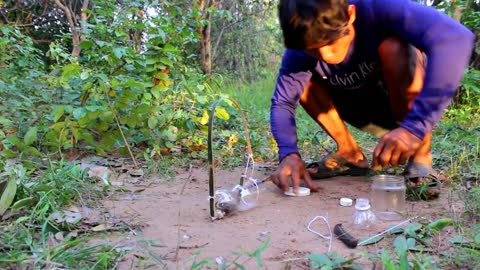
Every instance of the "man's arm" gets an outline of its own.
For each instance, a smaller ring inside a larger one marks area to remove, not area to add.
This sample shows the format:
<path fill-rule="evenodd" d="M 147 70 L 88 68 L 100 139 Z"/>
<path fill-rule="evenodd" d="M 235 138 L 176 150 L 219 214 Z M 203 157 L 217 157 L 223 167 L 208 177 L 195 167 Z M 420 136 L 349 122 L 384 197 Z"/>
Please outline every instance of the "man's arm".
<path fill-rule="evenodd" d="M 412 109 L 405 118 L 401 126 L 421 139 L 426 135 L 441 118 L 442 113 L 449 103 L 457 88 L 470 57 L 472 51 L 474 38 L 472 32 L 458 22 L 434 8 L 423 6 L 408 0 L 372 0 L 372 12 L 377 30 L 384 31 L 386 35 L 394 35 L 413 45 L 425 53 L 427 57 L 426 77 L 422 91 L 415 100 Z"/>
<path fill-rule="evenodd" d="M 271 113 L 270 117 L 271 129 L 279 148 L 279 160 L 281 160 L 287 155 L 293 153 L 299 153 L 297 145 L 297 137 L 295 117 L 295 110 L 298 105 L 300 97 L 305 87 L 311 78 L 313 70 L 317 61 L 302 51 L 286 49 L 282 61 L 273 96 L 271 100 Z"/>

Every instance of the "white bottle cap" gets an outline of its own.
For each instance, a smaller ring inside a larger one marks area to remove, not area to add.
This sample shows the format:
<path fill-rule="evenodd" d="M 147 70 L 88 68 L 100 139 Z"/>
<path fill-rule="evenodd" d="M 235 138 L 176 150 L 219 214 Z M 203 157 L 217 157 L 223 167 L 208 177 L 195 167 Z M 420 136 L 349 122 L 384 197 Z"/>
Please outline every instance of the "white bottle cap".
<path fill-rule="evenodd" d="M 355 209 L 363 211 L 371 209 L 370 208 L 370 204 L 368 199 L 366 198 L 357 198 L 356 200 Z"/>
<path fill-rule="evenodd" d="M 285 195 L 290 196 L 296 196 L 300 197 L 301 196 L 306 196 L 310 195 L 310 189 L 305 187 L 299 187 L 299 191 L 298 194 L 295 193 L 292 186 L 286 191 L 284 193 Z"/>
<path fill-rule="evenodd" d="M 347 206 L 345 207 L 352 206 L 353 202 L 353 200 L 349 198 L 341 198 L 340 201 L 340 205 L 343 206 Z"/>

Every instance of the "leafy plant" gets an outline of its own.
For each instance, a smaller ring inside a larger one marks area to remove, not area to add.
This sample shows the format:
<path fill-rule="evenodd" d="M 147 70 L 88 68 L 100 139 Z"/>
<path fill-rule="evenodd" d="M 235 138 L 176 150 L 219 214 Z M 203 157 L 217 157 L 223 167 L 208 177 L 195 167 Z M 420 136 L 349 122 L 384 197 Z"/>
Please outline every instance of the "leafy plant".
<path fill-rule="evenodd" d="M 316 254 L 313 253 L 306 256 L 310 261 L 310 266 L 314 269 L 320 269 L 324 270 L 331 269 L 341 269 L 350 270 L 363 269 L 353 264 L 357 258 L 346 259 L 342 257 L 335 253 L 320 254 Z"/>
<path fill-rule="evenodd" d="M 191 258 L 193 261 L 189 269 L 193 270 L 196 269 L 202 269 L 209 266 L 216 267 L 223 270 L 234 268 L 237 269 L 247 269 L 244 265 L 252 259 L 256 259 L 256 266 L 260 269 L 263 265 L 262 257 L 261 256 L 263 251 L 267 248 L 271 238 L 268 238 L 256 249 L 252 252 L 246 252 L 242 251 L 238 252 L 232 252 L 235 257 L 230 261 L 225 260 L 223 257 L 217 257 L 216 259 L 208 258 L 197 261 L 196 259 L 200 254 L 200 252 L 196 252 Z"/>

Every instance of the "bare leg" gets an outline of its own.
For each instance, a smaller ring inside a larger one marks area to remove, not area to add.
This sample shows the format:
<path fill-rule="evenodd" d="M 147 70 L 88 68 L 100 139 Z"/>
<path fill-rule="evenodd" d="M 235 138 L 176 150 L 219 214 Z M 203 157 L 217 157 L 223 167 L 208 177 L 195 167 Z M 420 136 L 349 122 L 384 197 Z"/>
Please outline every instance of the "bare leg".
<path fill-rule="evenodd" d="M 412 108 L 413 102 L 422 89 L 425 77 L 424 60 L 422 53 L 418 50 L 411 47 L 397 38 L 388 38 L 382 42 L 379 48 L 380 61 L 382 65 L 384 76 L 390 99 L 393 113 L 397 121 L 401 121 Z M 411 159 L 411 161 L 430 165 L 432 164 L 431 145 L 431 131 L 424 138 L 420 147 Z M 412 53 L 416 53 L 416 57 L 411 57 Z"/>
<path fill-rule="evenodd" d="M 338 148 L 336 153 L 343 157 L 348 161 L 360 167 L 366 168 L 369 166 L 368 162 L 344 122 L 340 117 L 326 89 L 326 87 L 315 81 L 311 81 L 306 87 L 300 99 L 300 103 L 306 111 L 327 133 L 336 143 Z M 324 164 L 329 167 L 334 167 L 338 164 Z"/>

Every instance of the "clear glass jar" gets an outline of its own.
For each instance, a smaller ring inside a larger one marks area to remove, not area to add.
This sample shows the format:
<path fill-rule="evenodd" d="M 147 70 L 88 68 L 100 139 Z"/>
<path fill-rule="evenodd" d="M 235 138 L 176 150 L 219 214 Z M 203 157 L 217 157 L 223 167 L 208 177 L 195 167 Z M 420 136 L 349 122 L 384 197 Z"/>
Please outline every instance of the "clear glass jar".
<path fill-rule="evenodd" d="M 371 197 L 372 209 L 377 217 L 377 218 L 385 220 L 397 220 L 402 219 L 405 209 L 406 186 L 403 177 L 390 175 L 377 175 L 372 177 Z"/>

